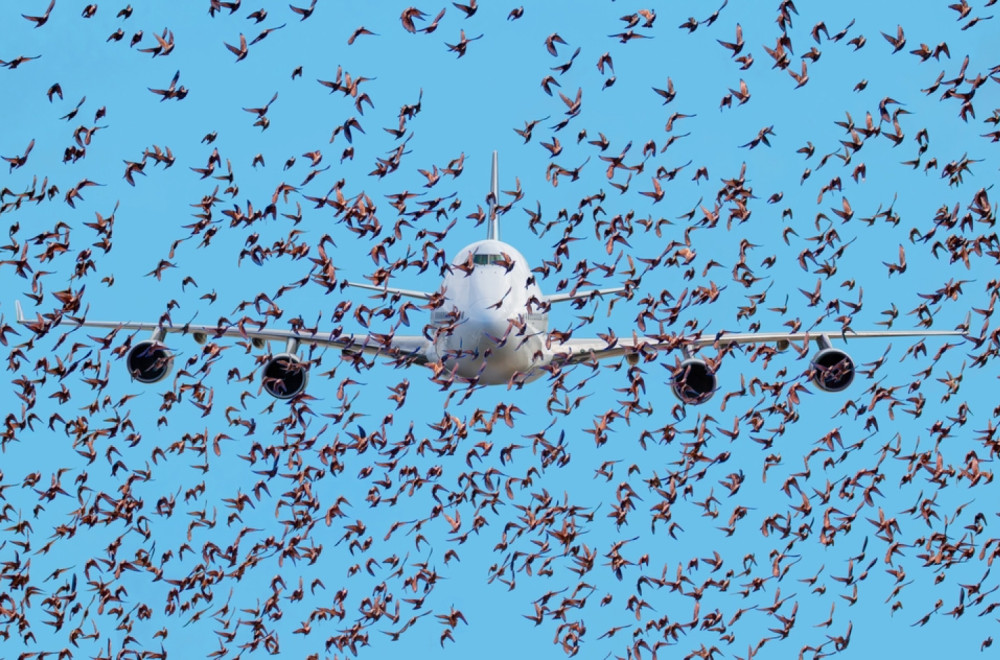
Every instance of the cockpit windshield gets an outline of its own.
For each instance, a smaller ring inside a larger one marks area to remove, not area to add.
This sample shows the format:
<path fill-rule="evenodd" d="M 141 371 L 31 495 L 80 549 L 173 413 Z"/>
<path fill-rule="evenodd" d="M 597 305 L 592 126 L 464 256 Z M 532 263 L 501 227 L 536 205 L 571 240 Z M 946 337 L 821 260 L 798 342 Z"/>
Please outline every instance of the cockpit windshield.
<path fill-rule="evenodd" d="M 504 258 L 498 254 L 473 254 L 473 264 L 478 265 L 484 265 L 496 263 L 505 262 Z"/>

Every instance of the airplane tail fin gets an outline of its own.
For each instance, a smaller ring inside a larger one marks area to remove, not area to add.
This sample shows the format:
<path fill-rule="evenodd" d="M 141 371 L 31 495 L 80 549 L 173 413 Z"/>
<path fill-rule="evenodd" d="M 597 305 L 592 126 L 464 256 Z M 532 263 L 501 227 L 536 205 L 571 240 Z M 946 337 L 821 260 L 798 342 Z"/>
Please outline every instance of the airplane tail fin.
<path fill-rule="evenodd" d="M 492 159 L 491 182 L 490 193 L 488 199 L 489 203 L 488 230 L 487 239 L 494 240 L 500 240 L 499 229 L 499 219 L 497 211 L 499 200 L 498 165 L 498 152 L 493 150 Z"/>

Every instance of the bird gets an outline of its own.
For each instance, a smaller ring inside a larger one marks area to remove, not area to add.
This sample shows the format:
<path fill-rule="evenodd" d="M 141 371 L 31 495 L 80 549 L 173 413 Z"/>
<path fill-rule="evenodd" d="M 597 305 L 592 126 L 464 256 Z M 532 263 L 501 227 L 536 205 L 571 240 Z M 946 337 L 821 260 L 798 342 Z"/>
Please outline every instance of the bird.
<path fill-rule="evenodd" d="M 37 28 L 42 27 L 49 19 L 51 13 L 55 5 L 55 0 L 51 0 L 45 12 L 40 16 L 31 16 L 22 14 L 22 17 L 35 24 L 34 27 Z"/>
<path fill-rule="evenodd" d="M 412 6 L 405 9 L 400 16 L 400 21 L 404 29 L 408 32 L 415 34 L 417 30 L 414 21 L 424 19 L 427 15 L 426 13 L 415 7 Z"/>
<path fill-rule="evenodd" d="M 154 39 L 158 42 L 156 46 L 140 49 L 138 52 L 151 53 L 152 57 L 169 55 L 173 50 L 175 46 L 175 39 L 172 30 L 165 28 L 162 34 L 153 33 Z M 141 31 L 135 35 L 140 39 L 142 36 Z M 134 35 L 132 46 L 138 41 Z"/>
<path fill-rule="evenodd" d="M 312 0 L 309 6 L 304 8 L 291 5 L 288 6 L 292 11 L 301 16 L 300 21 L 304 21 L 312 15 L 315 10 L 317 4 L 317 0 Z"/>
<path fill-rule="evenodd" d="M 41 55 L 36 56 L 18 56 L 13 59 L 8 61 L 0 60 L 0 67 L 8 68 L 12 70 L 17 68 L 26 62 L 39 59 Z"/>
<path fill-rule="evenodd" d="M 352 45 L 359 36 L 365 35 L 369 35 L 378 36 L 373 32 L 363 26 L 360 26 L 352 32 L 347 41 L 347 45 Z"/>
<path fill-rule="evenodd" d="M 731 51 L 731 56 L 734 58 L 741 53 L 745 44 L 744 43 L 742 28 L 739 22 L 736 25 L 735 42 L 726 42 L 721 40 L 717 40 L 719 44 L 723 46 L 726 49 Z"/>
<path fill-rule="evenodd" d="M 248 45 L 245 36 L 240 32 L 239 39 L 239 46 L 237 47 L 224 42 L 224 44 L 229 51 L 236 55 L 236 63 L 246 58 L 248 54 Z"/>
<path fill-rule="evenodd" d="M 468 44 L 473 41 L 480 39 L 485 35 L 481 34 L 471 38 L 467 38 L 464 29 L 460 31 L 460 38 L 457 44 L 446 44 L 449 51 L 457 53 L 457 57 L 461 57 L 465 55 L 467 51 Z"/>
<path fill-rule="evenodd" d="M 899 52 L 905 45 L 906 41 L 902 26 L 898 24 L 897 28 L 896 35 L 894 36 L 881 32 L 882 36 L 893 46 L 893 53 Z"/>
<path fill-rule="evenodd" d="M 31 139 L 24 152 L 22 155 L 13 157 L 3 156 L 2 158 L 9 163 L 9 173 L 25 165 L 30 154 L 35 144 L 35 139 Z"/>
<path fill-rule="evenodd" d="M 466 19 L 471 18 L 478 10 L 478 4 L 477 0 L 470 0 L 469 4 L 465 4 L 457 3 L 453 2 L 452 4 L 464 14 Z"/>
<path fill-rule="evenodd" d="M 668 75 L 667 82 L 667 86 L 666 90 L 653 87 L 652 90 L 664 99 L 663 104 L 664 106 L 674 100 L 676 96 L 676 92 L 673 85 L 672 79 Z"/>
<path fill-rule="evenodd" d="M 171 98 L 181 100 L 187 96 L 188 92 L 187 88 L 183 86 L 178 87 L 180 73 L 179 69 L 174 75 L 167 89 L 161 89 L 147 88 L 153 93 L 161 96 L 161 102 Z"/>
<path fill-rule="evenodd" d="M 545 45 L 548 52 L 553 56 L 558 56 L 556 44 L 566 44 L 562 37 L 557 33 L 554 32 L 545 38 Z"/>

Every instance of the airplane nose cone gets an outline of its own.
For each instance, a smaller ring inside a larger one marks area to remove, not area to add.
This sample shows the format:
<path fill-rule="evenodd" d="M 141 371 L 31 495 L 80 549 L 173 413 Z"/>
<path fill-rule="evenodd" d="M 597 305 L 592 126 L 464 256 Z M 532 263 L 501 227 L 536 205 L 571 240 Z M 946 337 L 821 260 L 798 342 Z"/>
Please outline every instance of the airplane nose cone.
<path fill-rule="evenodd" d="M 508 333 L 508 329 L 510 325 L 507 312 L 501 308 L 489 307 L 482 306 L 475 314 L 471 315 L 470 320 L 474 323 L 477 330 L 491 343 L 495 343 L 502 340 Z"/>

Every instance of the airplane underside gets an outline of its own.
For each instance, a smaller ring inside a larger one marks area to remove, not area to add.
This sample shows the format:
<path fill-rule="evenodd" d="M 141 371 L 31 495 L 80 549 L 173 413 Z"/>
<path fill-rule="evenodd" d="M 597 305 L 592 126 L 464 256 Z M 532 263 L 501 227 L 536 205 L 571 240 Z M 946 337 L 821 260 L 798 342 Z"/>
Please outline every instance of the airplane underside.
<path fill-rule="evenodd" d="M 464 380 L 486 385 L 530 382 L 540 377 L 551 360 L 551 352 L 546 349 L 544 332 L 521 331 L 511 322 L 501 317 L 494 316 L 477 322 L 468 321 L 460 324 L 450 333 L 441 333 L 433 348 L 435 355 L 429 356 L 432 361 L 440 361 L 446 372 Z"/>

